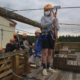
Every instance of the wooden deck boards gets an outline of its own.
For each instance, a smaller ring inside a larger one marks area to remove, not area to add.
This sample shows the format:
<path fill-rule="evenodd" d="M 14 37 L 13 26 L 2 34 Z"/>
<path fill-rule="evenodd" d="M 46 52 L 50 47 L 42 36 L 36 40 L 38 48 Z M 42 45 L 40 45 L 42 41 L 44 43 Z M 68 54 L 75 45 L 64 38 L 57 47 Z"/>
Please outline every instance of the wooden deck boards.
<path fill-rule="evenodd" d="M 28 80 L 80 80 L 80 73 L 76 73 L 72 71 L 69 72 L 69 71 L 62 71 L 62 70 L 58 70 L 58 73 L 51 73 L 51 72 L 48 72 L 48 75 L 47 76 L 44 76 L 42 75 L 42 67 L 38 69 L 35 68 L 35 69 L 32 69 L 35 70 L 29 76 L 38 75 L 38 77 L 36 79 L 28 79 Z M 77 60 L 77 62 L 76 61 L 68 61 L 67 64 L 73 65 L 76 66 L 76 65 L 79 65 L 80 66 L 80 52 L 79 53 L 78 52 L 76 53 L 78 57 L 77 58 L 76 60 Z M 26 78 L 25 79 L 20 79 L 20 80 L 27 80 Z M 62 57 L 62 56 L 61 56 Z M 78 63 L 77 62 L 78 62 Z"/>
<path fill-rule="evenodd" d="M 32 72 L 29 76 L 33 76 L 34 74 L 33 73 L 35 72 L 35 75 L 38 75 L 38 77 L 34 79 L 27 79 L 30 80 L 80 80 L 80 73 L 77 73 L 65 71 L 60 71 L 60 70 L 56 73 L 54 73 L 48 72 L 48 75 L 47 76 L 43 76 L 42 73 L 43 72 L 39 70 L 41 69 L 37 69 L 37 70 Z M 23 79 L 19 79 L 22 80 L 28 80 L 25 78 Z"/>

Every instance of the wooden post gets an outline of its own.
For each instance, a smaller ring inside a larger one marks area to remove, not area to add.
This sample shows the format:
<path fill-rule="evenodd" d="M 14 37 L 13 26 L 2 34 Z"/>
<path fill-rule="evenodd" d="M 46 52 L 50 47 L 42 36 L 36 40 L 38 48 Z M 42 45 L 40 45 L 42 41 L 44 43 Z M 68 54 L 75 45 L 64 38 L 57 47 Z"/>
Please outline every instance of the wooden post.
<path fill-rule="evenodd" d="M 18 76 L 15 76 L 14 74 L 13 80 L 19 80 L 19 77 L 16 77 L 19 76 L 19 57 L 20 56 L 16 55 L 15 56 L 14 55 L 12 59 L 13 67 L 13 72 Z"/>
<path fill-rule="evenodd" d="M 61 49 L 61 43 L 59 43 L 58 46 L 59 49 Z"/>
<path fill-rule="evenodd" d="M 0 16 L 4 16 L 8 18 L 16 20 L 30 25 L 41 28 L 41 24 L 28 18 L 22 16 L 16 13 L 14 13 L 1 7 L 0 8 Z"/>
<path fill-rule="evenodd" d="M 55 49 L 53 49 L 53 57 L 55 54 Z"/>
<path fill-rule="evenodd" d="M 24 53 L 28 56 L 25 56 L 25 69 L 23 70 L 27 71 L 27 68 L 26 70 L 27 66 L 27 63 L 30 56 L 30 53 Z M 30 67 L 29 69 L 29 74 L 30 72 Z"/>

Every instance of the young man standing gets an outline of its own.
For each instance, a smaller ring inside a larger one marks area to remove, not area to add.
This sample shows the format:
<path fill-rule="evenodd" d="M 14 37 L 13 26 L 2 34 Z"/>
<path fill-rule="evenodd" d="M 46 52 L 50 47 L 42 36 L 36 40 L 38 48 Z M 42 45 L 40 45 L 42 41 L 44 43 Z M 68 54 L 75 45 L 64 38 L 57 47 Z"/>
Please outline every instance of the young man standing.
<path fill-rule="evenodd" d="M 26 46 L 27 44 L 30 48 L 34 48 L 35 51 L 29 59 L 26 65 L 27 67 L 26 75 L 30 74 L 29 73 L 30 65 L 31 63 L 35 63 L 37 68 L 39 68 L 41 65 L 41 58 L 42 52 L 41 54 L 42 46 L 40 41 L 39 43 L 39 37 L 41 32 L 42 31 L 38 30 L 36 31 L 35 32 L 35 33 L 37 40 L 36 40 L 34 45 L 33 46 L 29 45 L 26 43 Z"/>
<path fill-rule="evenodd" d="M 44 6 L 45 17 L 44 15 L 41 19 L 42 33 L 41 32 L 42 41 L 42 56 L 43 68 L 43 72 L 42 70 L 43 75 L 47 75 L 47 71 L 56 72 L 56 71 L 50 68 L 50 64 L 53 50 L 55 45 L 55 29 L 57 29 L 58 31 L 59 27 L 55 25 L 57 25 L 57 19 L 53 16 L 53 12 L 52 8 L 53 8 L 51 4 L 48 4 Z M 46 64 L 47 62 L 47 66 L 46 68 Z"/>

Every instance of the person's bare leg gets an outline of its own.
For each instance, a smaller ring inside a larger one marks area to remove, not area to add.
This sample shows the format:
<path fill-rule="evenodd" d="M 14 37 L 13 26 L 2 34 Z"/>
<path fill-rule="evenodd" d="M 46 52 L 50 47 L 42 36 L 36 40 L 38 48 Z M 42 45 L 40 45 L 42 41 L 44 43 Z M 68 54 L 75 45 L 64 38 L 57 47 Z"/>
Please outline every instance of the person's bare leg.
<path fill-rule="evenodd" d="M 47 56 L 48 52 L 48 49 L 42 49 L 42 61 L 45 65 L 46 63 Z"/>
<path fill-rule="evenodd" d="M 52 52 L 53 54 L 53 49 L 48 49 L 48 55 L 47 60 L 48 58 L 47 62 L 51 62 Z"/>
<path fill-rule="evenodd" d="M 26 75 L 30 74 L 30 64 L 32 63 L 28 62 L 27 61 L 26 68 Z"/>
<path fill-rule="evenodd" d="M 51 60 L 53 50 L 51 49 L 49 49 L 48 52 L 47 63 L 47 69 L 49 69 Z"/>
<path fill-rule="evenodd" d="M 48 50 L 48 55 L 47 66 L 48 71 L 53 72 L 55 72 L 56 74 L 57 71 L 53 69 L 51 69 L 50 64 L 52 56 L 53 50 L 51 49 Z"/>
<path fill-rule="evenodd" d="M 47 76 L 45 75 L 47 75 L 46 64 L 47 57 L 48 51 L 48 49 L 42 49 L 42 58 L 43 68 L 43 72 L 42 70 L 43 75 Z"/>

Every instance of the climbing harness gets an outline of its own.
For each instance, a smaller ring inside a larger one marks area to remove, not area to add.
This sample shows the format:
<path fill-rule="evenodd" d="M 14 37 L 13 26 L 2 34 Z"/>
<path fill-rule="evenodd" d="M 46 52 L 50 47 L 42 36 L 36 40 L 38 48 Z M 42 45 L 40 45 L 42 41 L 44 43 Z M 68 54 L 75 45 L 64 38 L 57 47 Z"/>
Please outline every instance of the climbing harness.
<path fill-rule="evenodd" d="M 34 57 L 37 58 L 35 57 L 41 58 L 41 51 L 35 51 L 33 54 Z"/>
<path fill-rule="evenodd" d="M 50 35 L 52 36 L 52 38 L 49 42 L 50 43 L 55 40 L 54 36 L 55 34 L 51 32 L 42 32 L 39 37 L 39 41 L 38 45 L 42 40 L 45 40 L 49 41 L 48 40 L 47 36 Z M 43 37 L 42 38 L 42 36 L 43 36 Z"/>

